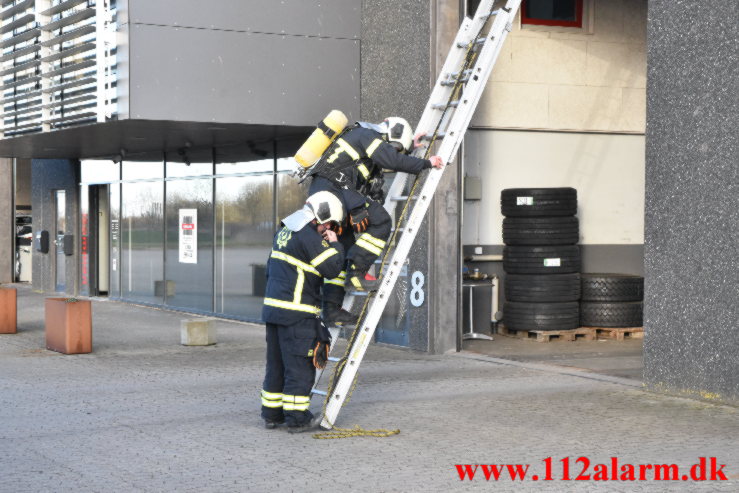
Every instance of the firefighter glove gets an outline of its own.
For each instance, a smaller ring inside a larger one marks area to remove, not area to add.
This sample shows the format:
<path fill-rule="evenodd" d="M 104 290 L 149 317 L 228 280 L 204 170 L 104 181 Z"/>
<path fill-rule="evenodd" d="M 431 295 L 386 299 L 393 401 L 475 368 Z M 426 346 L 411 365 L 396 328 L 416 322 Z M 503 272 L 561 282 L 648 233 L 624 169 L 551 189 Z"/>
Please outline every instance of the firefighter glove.
<path fill-rule="evenodd" d="M 367 230 L 370 223 L 369 218 L 369 214 L 368 209 L 364 208 L 350 213 L 350 223 L 353 230 L 357 233 L 361 233 Z"/>
<path fill-rule="evenodd" d="M 317 342 L 313 352 L 313 364 L 316 369 L 321 369 L 321 370 L 325 368 L 328 360 L 329 347 L 329 343 L 319 341 Z"/>

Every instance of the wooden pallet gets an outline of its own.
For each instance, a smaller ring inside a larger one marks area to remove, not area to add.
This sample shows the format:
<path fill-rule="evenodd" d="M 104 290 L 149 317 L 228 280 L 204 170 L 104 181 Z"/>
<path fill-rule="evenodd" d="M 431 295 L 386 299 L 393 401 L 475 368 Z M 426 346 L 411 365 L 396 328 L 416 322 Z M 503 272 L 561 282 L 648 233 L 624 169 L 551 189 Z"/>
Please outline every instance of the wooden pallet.
<path fill-rule="evenodd" d="M 643 327 L 617 328 L 586 327 L 582 328 L 585 329 L 592 330 L 595 334 L 596 337 L 611 339 L 615 339 L 617 341 L 622 341 L 626 339 L 644 339 L 644 331 Z"/>
<path fill-rule="evenodd" d="M 509 329 L 503 325 L 498 325 L 498 334 L 525 339 L 535 340 L 537 342 L 551 342 L 555 340 L 566 341 L 572 342 L 578 340 L 591 341 L 595 340 L 596 332 L 589 328 L 581 328 L 569 330 L 541 331 L 543 330 L 515 330 Z"/>

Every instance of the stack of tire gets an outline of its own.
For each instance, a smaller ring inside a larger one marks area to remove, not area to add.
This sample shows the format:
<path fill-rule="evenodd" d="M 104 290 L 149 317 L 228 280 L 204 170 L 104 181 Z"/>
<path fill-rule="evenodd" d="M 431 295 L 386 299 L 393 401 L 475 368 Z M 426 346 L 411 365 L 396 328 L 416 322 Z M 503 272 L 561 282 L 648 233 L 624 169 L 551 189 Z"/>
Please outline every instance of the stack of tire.
<path fill-rule="evenodd" d="M 640 276 L 623 274 L 601 274 L 590 273 L 581 275 L 581 326 L 585 327 L 608 328 L 630 328 L 643 326 L 643 310 L 644 278 Z"/>
<path fill-rule="evenodd" d="M 505 299 L 503 321 L 507 329 L 518 331 L 534 331 L 571 330 L 579 327 L 579 304 L 581 285 L 579 273 L 581 262 L 579 246 L 579 225 L 577 217 L 577 191 L 573 188 L 518 188 L 502 190 L 501 207 L 505 218 L 503 222 L 503 240 L 504 244 L 503 265 L 506 276 L 504 282 Z"/>

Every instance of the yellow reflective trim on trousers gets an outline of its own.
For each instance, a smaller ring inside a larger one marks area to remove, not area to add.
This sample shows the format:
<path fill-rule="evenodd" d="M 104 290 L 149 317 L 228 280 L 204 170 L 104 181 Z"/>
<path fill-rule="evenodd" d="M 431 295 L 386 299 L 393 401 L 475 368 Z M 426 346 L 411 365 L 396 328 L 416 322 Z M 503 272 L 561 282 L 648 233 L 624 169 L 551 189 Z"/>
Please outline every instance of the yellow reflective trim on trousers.
<path fill-rule="evenodd" d="M 283 405 L 282 401 L 272 401 L 262 398 L 261 400 L 262 406 L 270 408 L 281 408 L 284 406 Z"/>
<path fill-rule="evenodd" d="M 357 167 L 360 172 L 365 179 L 369 179 L 370 174 L 368 169 L 367 168 L 364 164 L 359 164 Z"/>
<path fill-rule="evenodd" d="M 279 400 L 281 401 L 284 395 L 285 394 L 279 393 L 273 393 L 267 392 L 263 389 L 261 392 L 262 399 L 263 398 L 270 400 Z"/>
<path fill-rule="evenodd" d="M 380 139 L 375 139 L 368 147 L 366 151 L 368 157 L 371 157 L 374 152 L 380 145 L 383 141 Z"/>
<path fill-rule="evenodd" d="M 290 302 L 285 301 L 272 298 L 265 298 L 264 303 L 265 305 L 284 309 L 305 312 L 316 314 L 320 313 L 320 308 L 316 306 L 302 304 Z"/>
<path fill-rule="evenodd" d="M 356 241 L 355 245 L 368 251 L 378 256 L 382 254 L 382 249 L 368 242 L 361 238 Z"/>
<path fill-rule="evenodd" d="M 324 261 L 334 255 L 337 255 L 339 252 L 334 248 L 330 248 L 319 255 L 309 262 L 315 267 L 319 265 Z"/>
<path fill-rule="evenodd" d="M 386 241 L 380 239 L 375 237 L 368 233 L 364 233 L 358 238 L 367 241 L 376 246 L 380 248 L 384 248 L 386 245 Z"/>
<path fill-rule="evenodd" d="M 271 257 L 277 259 L 282 260 L 313 274 L 320 276 L 320 274 L 314 267 L 309 264 L 302 261 L 290 255 L 278 251 L 272 250 Z"/>

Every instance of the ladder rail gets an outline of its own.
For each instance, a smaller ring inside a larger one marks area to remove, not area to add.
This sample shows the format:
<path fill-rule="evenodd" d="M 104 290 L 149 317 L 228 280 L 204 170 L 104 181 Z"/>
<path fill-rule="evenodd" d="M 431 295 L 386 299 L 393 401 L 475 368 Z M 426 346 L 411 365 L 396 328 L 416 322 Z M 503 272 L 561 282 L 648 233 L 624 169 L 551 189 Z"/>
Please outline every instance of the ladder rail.
<path fill-rule="evenodd" d="M 358 369 L 402 270 L 406 259 L 432 200 L 445 168 L 430 170 L 417 196 L 396 247 L 390 257 L 388 267 L 381 278 L 379 288 L 369 303 L 347 351 L 346 359 L 340 367 L 337 381 L 326 397 L 324 414 L 320 427 L 331 429 L 344 402 L 351 391 Z M 522 0 L 508 0 L 504 9 L 496 16 L 485 43 L 483 43 L 469 78 L 465 83 L 459 102 L 445 129 L 436 121 L 437 131 L 445 131 L 438 153 L 447 164 L 451 161 L 458 149 L 483 91 L 511 24 L 511 19 L 516 13 Z M 468 28 L 480 25 L 474 36 L 484 27 L 488 17 L 480 24 L 479 12 L 489 13 L 494 0 L 482 0 L 474 19 L 479 22 L 468 22 Z M 434 92 L 440 87 L 444 78 L 451 70 L 442 70 Z M 435 110 L 431 99 L 423 115 Z M 446 111 L 438 117 L 442 119 L 447 116 Z M 456 39 L 452 49 L 458 45 Z"/>

